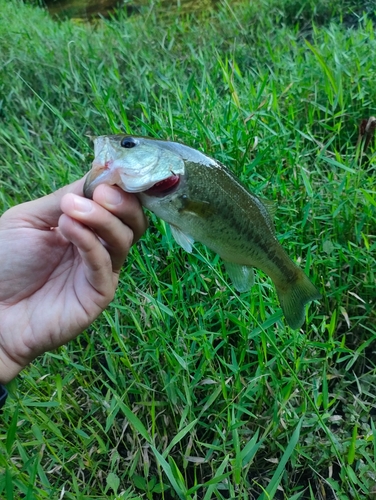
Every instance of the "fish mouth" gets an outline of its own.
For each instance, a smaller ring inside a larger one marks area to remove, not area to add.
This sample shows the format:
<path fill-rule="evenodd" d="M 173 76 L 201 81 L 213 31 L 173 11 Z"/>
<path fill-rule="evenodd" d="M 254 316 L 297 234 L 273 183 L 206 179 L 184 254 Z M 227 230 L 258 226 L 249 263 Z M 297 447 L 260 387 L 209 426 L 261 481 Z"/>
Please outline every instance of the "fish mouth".
<path fill-rule="evenodd" d="M 172 193 L 176 190 L 180 182 L 180 175 L 175 175 L 175 174 L 163 180 L 158 182 L 149 189 L 143 192 L 150 196 L 155 196 L 162 197 Z"/>

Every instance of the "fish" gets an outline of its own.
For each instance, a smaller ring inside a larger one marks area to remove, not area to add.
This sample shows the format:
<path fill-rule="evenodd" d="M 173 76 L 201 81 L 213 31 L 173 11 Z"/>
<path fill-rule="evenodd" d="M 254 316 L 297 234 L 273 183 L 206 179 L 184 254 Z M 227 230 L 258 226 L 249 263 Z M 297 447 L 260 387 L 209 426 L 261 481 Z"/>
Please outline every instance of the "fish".
<path fill-rule="evenodd" d="M 248 291 L 254 284 L 254 268 L 258 268 L 270 277 L 275 286 L 280 305 L 287 323 L 293 329 L 299 329 L 305 321 L 305 304 L 320 299 L 321 295 L 300 267 L 293 262 L 277 239 L 273 222 L 274 203 L 262 199 L 249 191 L 226 166 L 202 152 L 180 143 L 164 140 L 128 135 L 105 135 L 94 138 L 94 161 L 84 183 L 84 196 L 91 198 L 96 187 L 102 183 L 119 186 L 125 191 L 136 195 L 144 206 L 170 225 L 172 235 L 178 244 L 188 252 L 192 252 L 194 241 L 202 243 L 221 257 L 235 289 L 240 292 Z"/>

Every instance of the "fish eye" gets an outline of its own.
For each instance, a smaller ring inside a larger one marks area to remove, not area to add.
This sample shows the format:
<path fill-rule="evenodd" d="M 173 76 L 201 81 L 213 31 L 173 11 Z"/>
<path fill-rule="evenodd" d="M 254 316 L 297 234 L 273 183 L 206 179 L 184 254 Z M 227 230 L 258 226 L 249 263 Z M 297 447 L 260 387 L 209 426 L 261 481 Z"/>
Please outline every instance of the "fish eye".
<path fill-rule="evenodd" d="M 132 138 L 128 137 L 124 137 L 121 141 L 120 145 L 124 148 L 131 148 L 135 147 L 137 143 Z"/>

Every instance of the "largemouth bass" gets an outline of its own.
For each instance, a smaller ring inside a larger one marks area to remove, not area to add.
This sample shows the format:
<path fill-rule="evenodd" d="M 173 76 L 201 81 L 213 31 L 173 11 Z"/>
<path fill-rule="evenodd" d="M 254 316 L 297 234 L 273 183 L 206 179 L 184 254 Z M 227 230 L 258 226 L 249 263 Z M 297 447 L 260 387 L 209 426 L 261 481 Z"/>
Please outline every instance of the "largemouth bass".
<path fill-rule="evenodd" d="M 241 292 L 249 289 L 254 283 L 253 267 L 259 268 L 271 278 L 276 288 L 279 300 L 288 325 L 294 329 L 301 328 L 305 318 L 305 304 L 320 298 L 320 294 L 304 273 L 289 257 L 276 238 L 272 220 L 266 203 L 246 189 L 230 171 L 219 162 L 192 148 L 178 143 L 135 136 L 111 135 L 94 138 L 95 159 L 84 186 L 84 196 L 91 198 L 96 187 L 102 183 L 117 185 L 126 191 L 137 195 L 143 205 L 169 224 L 174 238 L 187 252 L 191 252 L 194 241 L 199 241 L 220 255 L 236 289 Z"/>

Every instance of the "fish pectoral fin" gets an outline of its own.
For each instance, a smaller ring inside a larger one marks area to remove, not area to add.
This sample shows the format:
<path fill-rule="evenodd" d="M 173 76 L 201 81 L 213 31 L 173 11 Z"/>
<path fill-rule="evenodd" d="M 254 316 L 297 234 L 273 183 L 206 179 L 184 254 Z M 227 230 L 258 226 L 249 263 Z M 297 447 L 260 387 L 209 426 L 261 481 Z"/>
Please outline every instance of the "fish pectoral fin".
<path fill-rule="evenodd" d="M 233 262 L 224 261 L 225 267 L 228 274 L 236 290 L 240 292 L 244 292 L 249 290 L 254 284 L 255 279 L 254 272 L 253 268 L 248 266 L 232 263 Z"/>
<path fill-rule="evenodd" d="M 182 232 L 179 228 L 175 226 L 170 224 L 170 227 L 172 235 L 177 244 L 181 246 L 184 250 L 191 254 L 192 251 L 192 247 L 194 243 L 194 239 L 191 237 Z"/>
<path fill-rule="evenodd" d="M 197 216 L 201 218 L 205 219 L 214 214 L 215 212 L 210 202 L 197 200 L 193 200 L 188 198 L 188 196 L 181 196 L 181 207 L 179 210 L 180 213 L 189 213 Z"/>

